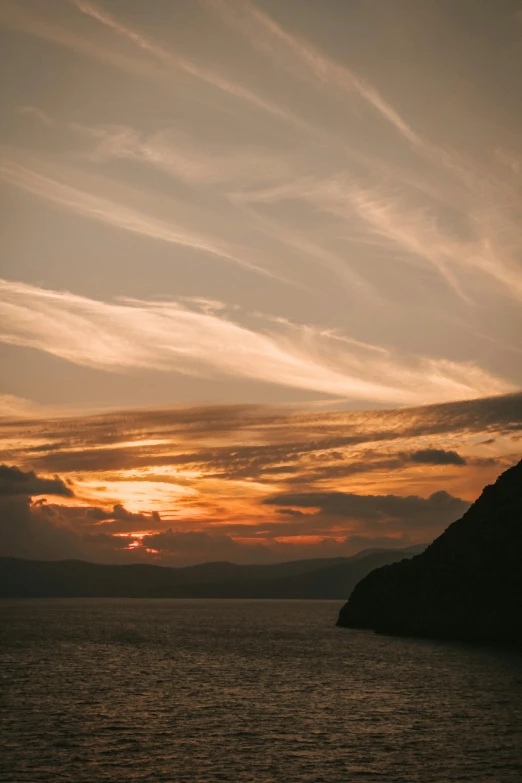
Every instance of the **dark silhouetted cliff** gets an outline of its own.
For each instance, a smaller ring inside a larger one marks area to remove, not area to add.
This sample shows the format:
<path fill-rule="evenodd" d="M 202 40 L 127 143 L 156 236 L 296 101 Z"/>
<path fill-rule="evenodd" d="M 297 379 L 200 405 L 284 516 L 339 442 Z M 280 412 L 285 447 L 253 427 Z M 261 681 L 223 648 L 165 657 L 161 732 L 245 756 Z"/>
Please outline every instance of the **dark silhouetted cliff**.
<path fill-rule="evenodd" d="M 479 642 L 522 645 L 522 461 L 499 477 L 495 484 L 486 487 L 479 498 L 461 518 L 455 522 L 419 556 L 374 570 L 358 583 L 339 615 L 338 626 L 370 629 L 384 633 Z"/>

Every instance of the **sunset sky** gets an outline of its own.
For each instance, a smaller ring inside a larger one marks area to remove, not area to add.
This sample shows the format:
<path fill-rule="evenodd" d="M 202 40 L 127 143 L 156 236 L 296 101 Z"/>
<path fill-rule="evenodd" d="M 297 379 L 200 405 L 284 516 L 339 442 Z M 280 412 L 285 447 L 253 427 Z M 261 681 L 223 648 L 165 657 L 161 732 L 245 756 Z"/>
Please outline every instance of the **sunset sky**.
<path fill-rule="evenodd" d="M 0 272 L 0 555 L 182 565 L 211 560 L 261 562 L 353 554 L 370 546 L 400 547 L 430 541 L 464 512 L 485 486 L 522 454 L 522 0 L 147 0 L 3 0 L 0 5 L 1 81 L 0 189 L 3 250 Z"/>

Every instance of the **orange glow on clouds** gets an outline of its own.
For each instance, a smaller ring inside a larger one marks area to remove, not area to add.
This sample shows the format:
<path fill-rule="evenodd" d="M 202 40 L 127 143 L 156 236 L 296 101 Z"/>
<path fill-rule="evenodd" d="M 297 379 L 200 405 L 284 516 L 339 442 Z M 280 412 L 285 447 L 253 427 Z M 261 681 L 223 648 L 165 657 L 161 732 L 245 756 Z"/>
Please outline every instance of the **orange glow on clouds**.
<path fill-rule="evenodd" d="M 366 547 L 407 545 L 431 540 L 489 483 L 520 456 L 520 436 L 515 429 L 521 397 L 515 396 L 483 401 L 409 409 L 350 412 L 290 411 L 279 408 L 234 407 L 145 412 L 97 417 L 95 430 L 90 419 L 56 419 L 50 436 L 48 420 L 15 422 L 19 433 L 18 447 L 10 452 L 9 459 L 28 471 L 32 470 L 63 489 L 62 495 L 34 494 L 34 508 L 47 497 L 46 519 L 85 534 L 86 559 L 99 557 L 109 561 L 124 551 L 165 563 L 201 562 L 206 560 L 257 561 L 352 553 Z M 133 426 L 146 446 L 120 450 L 119 444 L 132 440 Z M 64 454 L 60 446 L 69 431 L 75 432 L 76 446 Z M 413 518 L 392 513 L 395 507 L 407 509 L 409 502 L 419 507 Z M 221 445 L 215 446 L 218 430 L 226 430 Z M 6 429 L 12 446 L 12 429 L 7 421 Z"/>

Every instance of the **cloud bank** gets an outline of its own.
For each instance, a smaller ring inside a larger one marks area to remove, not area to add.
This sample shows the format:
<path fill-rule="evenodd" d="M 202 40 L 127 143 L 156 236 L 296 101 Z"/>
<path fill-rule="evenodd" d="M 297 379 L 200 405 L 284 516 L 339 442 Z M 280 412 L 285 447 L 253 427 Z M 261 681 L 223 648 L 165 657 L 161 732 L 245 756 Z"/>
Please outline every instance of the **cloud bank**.
<path fill-rule="evenodd" d="M 363 548 L 375 546 L 399 547 L 428 542 L 465 511 L 471 501 L 506 468 L 519 460 L 522 429 L 522 394 L 422 407 L 374 411 L 306 411 L 267 406 L 220 406 L 120 412 L 85 417 L 0 419 L 0 458 L 19 466 L 0 468 L 0 538 L 3 554 L 31 557 L 76 557 L 103 562 L 153 562 L 178 565 L 213 560 L 261 562 L 353 554 Z"/>
<path fill-rule="evenodd" d="M 0 465 L 0 496 L 10 496 L 27 495 L 31 496 L 48 494 L 50 495 L 66 497 L 73 497 L 73 491 L 61 479 L 57 477 L 50 479 L 38 477 L 33 471 L 24 472 L 15 466 Z"/>

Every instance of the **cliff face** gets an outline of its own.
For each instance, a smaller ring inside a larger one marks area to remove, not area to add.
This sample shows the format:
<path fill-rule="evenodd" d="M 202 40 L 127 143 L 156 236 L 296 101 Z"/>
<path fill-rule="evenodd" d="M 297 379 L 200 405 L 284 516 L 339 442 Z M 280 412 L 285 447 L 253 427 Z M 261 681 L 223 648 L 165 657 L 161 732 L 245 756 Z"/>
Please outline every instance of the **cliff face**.
<path fill-rule="evenodd" d="M 348 602 L 341 610 L 337 624 L 344 627 L 372 629 L 380 633 L 450 639 L 487 643 L 522 645 L 522 461 L 501 475 L 494 485 L 488 486 L 461 519 L 455 522 L 419 556 L 374 570 L 357 584 Z"/>

